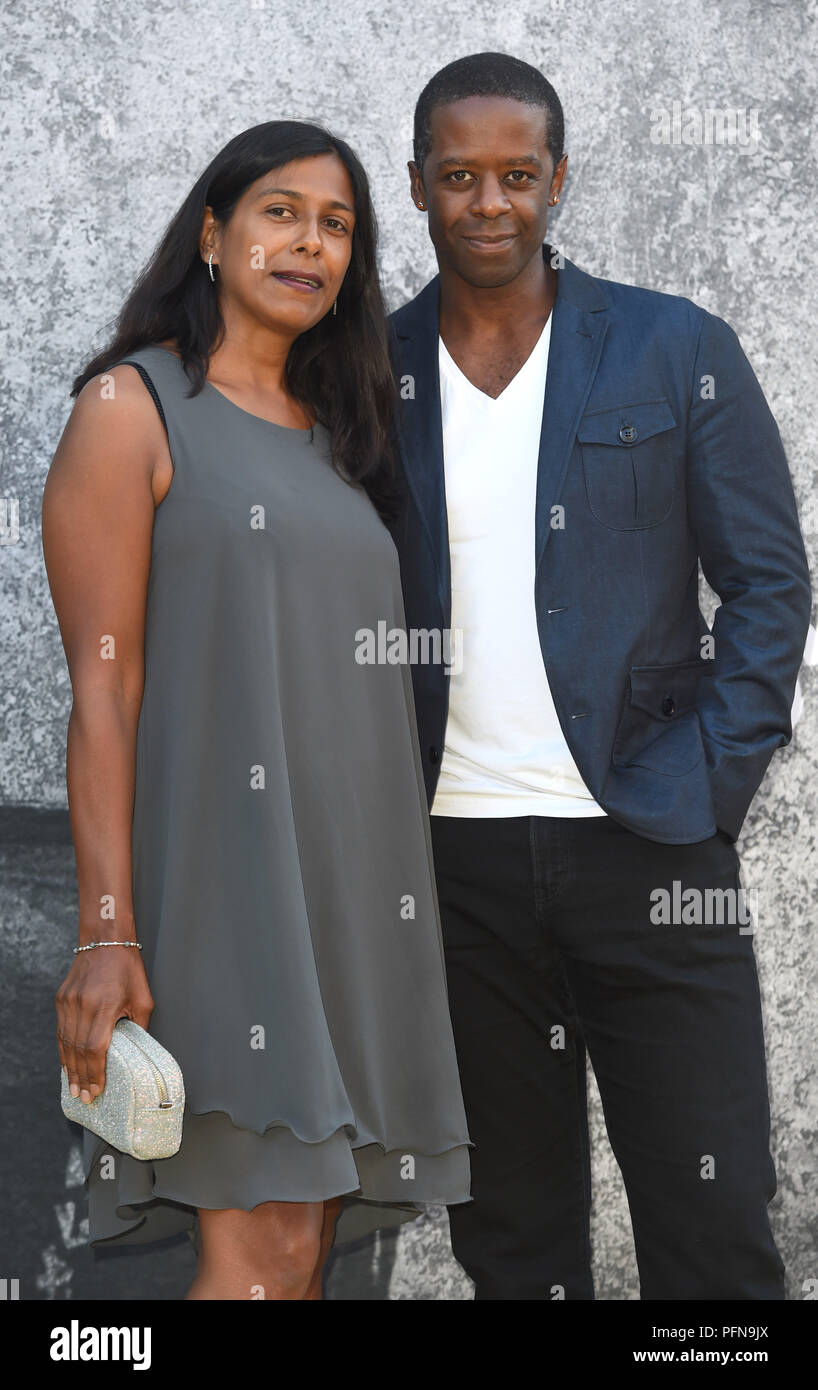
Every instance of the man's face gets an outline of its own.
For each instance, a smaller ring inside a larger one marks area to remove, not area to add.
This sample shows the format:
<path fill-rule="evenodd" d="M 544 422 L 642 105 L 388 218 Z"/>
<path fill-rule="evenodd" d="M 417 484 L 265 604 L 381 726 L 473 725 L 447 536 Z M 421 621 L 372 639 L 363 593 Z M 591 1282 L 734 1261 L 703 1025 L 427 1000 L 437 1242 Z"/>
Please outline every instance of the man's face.
<path fill-rule="evenodd" d="M 558 197 L 565 172 L 565 155 L 555 170 L 546 142 L 546 112 L 506 97 L 469 97 L 434 109 L 431 118 L 432 145 L 421 172 L 412 160 L 409 164 L 413 199 L 428 208 L 429 230 L 441 270 L 451 270 L 469 284 L 481 288 L 511 283 L 540 251 L 545 237 L 549 197 Z"/>

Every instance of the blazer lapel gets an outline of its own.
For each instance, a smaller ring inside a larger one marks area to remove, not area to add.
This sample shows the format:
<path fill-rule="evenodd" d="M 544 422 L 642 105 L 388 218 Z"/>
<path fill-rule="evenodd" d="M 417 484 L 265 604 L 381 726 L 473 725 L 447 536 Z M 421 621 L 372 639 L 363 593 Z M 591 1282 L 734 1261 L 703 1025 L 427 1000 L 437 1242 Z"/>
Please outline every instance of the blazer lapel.
<path fill-rule="evenodd" d="M 608 316 L 597 313 L 609 305 L 591 277 L 567 261 L 558 272 L 556 297 L 553 309 L 538 462 L 535 533 L 535 573 L 539 568 L 552 528 L 551 509 L 559 500 L 578 424 L 594 379 L 608 327 Z M 544 255 L 551 250 L 546 244 L 543 249 Z"/>
<path fill-rule="evenodd" d="M 396 332 L 401 341 L 399 386 L 402 398 L 399 425 L 407 479 L 417 510 L 428 532 L 436 568 L 437 586 L 446 628 L 450 621 L 450 559 L 446 503 L 438 351 L 440 280 L 438 274 L 411 303 L 411 313 Z"/>

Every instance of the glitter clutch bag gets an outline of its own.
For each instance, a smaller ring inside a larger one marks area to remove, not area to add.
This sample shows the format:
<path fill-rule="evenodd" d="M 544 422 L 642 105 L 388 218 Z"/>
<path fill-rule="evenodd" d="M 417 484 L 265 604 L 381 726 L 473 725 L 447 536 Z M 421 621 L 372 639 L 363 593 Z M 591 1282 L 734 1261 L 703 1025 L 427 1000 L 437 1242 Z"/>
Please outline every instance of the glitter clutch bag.
<path fill-rule="evenodd" d="M 185 1099 L 182 1074 L 177 1061 L 148 1032 L 129 1019 L 120 1019 L 115 1026 L 106 1058 L 106 1083 L 103 1091 L 89 1104 L 71 1096 L 68 1078 L 61 1069 L 61 1103 L 63 1112 L 68 1118 L 95 1133 L 117 1150 L 142 1160 L 169 1157 L 177 1152 L 181 1143 L 183 1114 Z"/>

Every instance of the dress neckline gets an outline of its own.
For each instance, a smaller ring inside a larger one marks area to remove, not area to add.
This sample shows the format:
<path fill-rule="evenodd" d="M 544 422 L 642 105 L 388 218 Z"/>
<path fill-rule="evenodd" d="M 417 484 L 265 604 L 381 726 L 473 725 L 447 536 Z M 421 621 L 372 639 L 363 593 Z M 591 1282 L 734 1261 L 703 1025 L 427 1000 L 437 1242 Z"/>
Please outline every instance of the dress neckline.
<path fill-rule="evenodd" d="M 233 401 L 222 391 L 206 378 L 203 385 L 222 399 L 228 405 L 245 417 L 278 430 L 283 430 L 290 434 L 305 436 L 310 435 L 318 425 L 303 429 L 286 426 L 246 410 Z M 159 343 L 152 344 L 174 358 L 184 370 L 181 357 L 170 349 Z"/>

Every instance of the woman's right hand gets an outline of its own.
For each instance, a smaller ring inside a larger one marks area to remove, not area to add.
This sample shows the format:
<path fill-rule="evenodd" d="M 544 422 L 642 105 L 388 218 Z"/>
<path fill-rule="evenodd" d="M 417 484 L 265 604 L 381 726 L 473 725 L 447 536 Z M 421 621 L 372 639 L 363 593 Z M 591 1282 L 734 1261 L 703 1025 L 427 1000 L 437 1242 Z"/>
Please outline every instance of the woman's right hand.
<path fill-rule="evenodd" d="M 61 1064 L 67 1075 L 72 1095 L 90 1104 L 104 1089 L 106 1078 L 106 1057 L 115 1025 L 120 1018 L 127 1017 L 143 1028 L 147 1027 L 154 1005 L 140 951 L 137 947 L 112 945 L 79 952 L 56 995 L 57 1035 Z"/>

